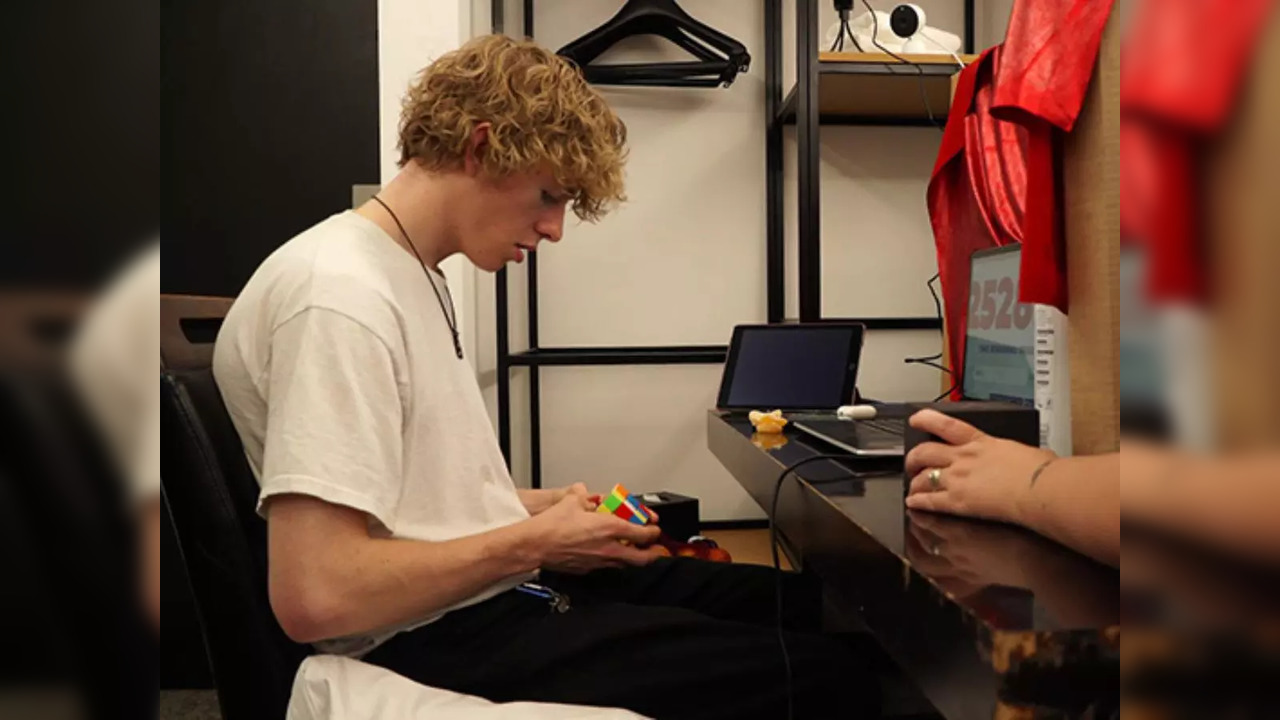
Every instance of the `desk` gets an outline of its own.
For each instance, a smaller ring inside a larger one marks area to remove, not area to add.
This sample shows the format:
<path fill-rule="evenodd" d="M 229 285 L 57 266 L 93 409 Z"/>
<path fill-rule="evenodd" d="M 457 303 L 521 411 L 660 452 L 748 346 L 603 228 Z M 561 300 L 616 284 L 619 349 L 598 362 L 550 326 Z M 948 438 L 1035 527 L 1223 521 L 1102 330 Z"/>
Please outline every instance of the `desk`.
<path fill-rule="evenodd" d="M 901 469 L 817 461 L 804 466 L 782 486 L 775 521 L 785 550 L 796 566 L 823 579 L 829 610 L 838 625 L 846 619 L 866 626 L 941 714 L 950 720 L 1081 717 L 1098 702 L 1101 718 L 1110 716 L 1119 698 L 1120 573 L 1025 530 L 1004 525 L 904 511 Z M 770 508 L 778 474 L 790 463 L 830 449 L 796 431 L 756 439 L 748 420 L 711 411 L 707 423 L 709 448 L 762 508 Z M 865 469 L 873 473 L 850 480 L 851 471 Z"/>
<path fill-rule="evenodd" d="M 1126 524 L 1122 537 L 1125 638 L 1122 659 L 1122 676 L 1126 715 L 1132 710 L 1133 717 L 1227 717 L 1280 718 L 1280 699 L 1275 692 L 1280 670 L 1280 568 L 1256 565 L 1151 529 Z"/>

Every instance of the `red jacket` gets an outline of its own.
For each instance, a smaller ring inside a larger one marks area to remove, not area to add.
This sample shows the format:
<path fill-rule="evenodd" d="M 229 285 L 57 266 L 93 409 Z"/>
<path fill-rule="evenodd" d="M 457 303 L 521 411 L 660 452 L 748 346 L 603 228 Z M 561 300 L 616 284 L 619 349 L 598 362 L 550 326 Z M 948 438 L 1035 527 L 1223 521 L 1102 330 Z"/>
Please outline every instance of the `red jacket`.
<path fill-rule="evenodd" d="M 1146 0 L 1134 15 L 1124 51 L 1121 80 L 1121 196 L 1122 236 L 1147 248 L 1147 294 L 1154 301 L 1200 301 L 1208 294 L 1197 188 L 1199 147 L 1205 138 L 1221 129 L 1230 116 L 1260 33 L 1274 0 Z"/>
<path fill-rule="evenodd" d="M 1015 5 L 1004 44 L 988 50 L 961 73 L 926 198 L 936 241 L 953 372 L 962 378 L 969 284 L 969 260 L 974 250 L 1016 242 L 1023 244 L 1019 300 L 1054 305 L 1065 311 L 1068 303 L 1062 231 L 1058 160 L 1061 133 L 1072 128 L 1088 88 L 1105 24 L 1111 10 L 1112 0 L 1020 0 Z"/>

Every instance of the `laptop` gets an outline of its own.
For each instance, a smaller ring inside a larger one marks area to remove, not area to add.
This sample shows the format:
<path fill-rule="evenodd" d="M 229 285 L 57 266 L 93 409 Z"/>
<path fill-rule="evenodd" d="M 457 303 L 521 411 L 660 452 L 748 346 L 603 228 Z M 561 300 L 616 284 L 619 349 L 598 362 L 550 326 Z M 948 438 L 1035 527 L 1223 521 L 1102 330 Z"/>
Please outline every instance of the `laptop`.
<path fill-rule="evenodd" d="M 839 407 L 850 403 L 854 395 L 858 362 L 866 328 L 860 323 L 822 323 L 814 324 L 743 325 L 735 327 L 726 360 L 717 402 L 717 409 L 734 412 L 783 410 L 788 413 L 833 413 Z"/>
<path fill-rule="evenodd" d="M 1034 357 L 1035 335 L 1034 306 L 1017 302 L 1021 254 L 1021 246 L 1015 244 L 976 252 L 971 257 L 970 301 L 966 326 L 964 371 L 960 386 L 963 399 L 1008 402 L 1034 408 Z M 794 425 L 797 429 L 853 455 L 864 457 L 890 457 L 902 455 L 906 421 L 915 406 L 910 404 L 885 406 L 877 419 L 857 421 L 831 418 L 798 420 Z"/>
<path fill-rule="evenodd" d="M 1173 428 L 1169 405 L 1170 367 L 1164 355 L 1166 339 L 1161 337 L 1160 316 L 1144 299 L 1143 290 L 1147 260 L 1144 252 L 1137 248 L 1122 246 L 1119 259 L 1120 335 L 1118 347 L 1118 385 L 1120 430 L 1123 434 L 1163 441 L 1173 439 Z M 1195 367 L 1184 359 L 1180 366 Z M 1183 380 L 1182 386 L 1194 385 Z"/>

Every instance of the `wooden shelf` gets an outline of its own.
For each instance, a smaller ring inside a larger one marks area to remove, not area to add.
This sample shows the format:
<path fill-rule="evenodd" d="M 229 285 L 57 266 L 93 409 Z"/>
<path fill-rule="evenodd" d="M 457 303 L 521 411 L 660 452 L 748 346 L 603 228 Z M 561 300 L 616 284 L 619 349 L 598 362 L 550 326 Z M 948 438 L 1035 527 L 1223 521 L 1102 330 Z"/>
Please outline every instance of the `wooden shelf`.
<path fill-rule="evenodd" d="M 831 52 L 821 51 L 819 55 L 819 62 L 826 63 L 864 64 L 868 63 L 879 64 L 887 62 L 898 65 L 903 65 L 891 56 L 882 52 Z M 934 53 L 918 54 L 905 54 L 899 53 L 898 56 L 908 61 L 925 66 L 948 66 L 958 70 L 953 56 Z M 966 64 L 976 61 L 979 56 L 975 54 L 958 54 L 962 61 Z"/>
<path fill-rule="evenodd" d="M 952 56 L 917 54 L 901 56 L 917 65 L 903 64 L 885 53 L 821 52 L 819 56 L 819 121 L 824 124 L 909 126 L 943 126 L 950 108 L 952 79 L 961 69 Z M 796 121 L 796 90 L 794 86 L 787 96 L 775 121 L 790 124 Z M 978 56 L 960 55 L 965 64 L 971 62 Z"/>

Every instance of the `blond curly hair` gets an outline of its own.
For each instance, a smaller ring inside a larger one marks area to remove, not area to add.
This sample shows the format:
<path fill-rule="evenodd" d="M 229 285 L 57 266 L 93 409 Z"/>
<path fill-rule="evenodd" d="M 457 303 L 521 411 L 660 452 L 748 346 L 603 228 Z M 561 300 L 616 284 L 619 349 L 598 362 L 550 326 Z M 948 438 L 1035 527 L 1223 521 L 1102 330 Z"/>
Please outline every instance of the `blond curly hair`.
<path fill-rule="evenodd" d="M 478 37 L 433 62 L 418 75 L 404 99 L 399 132 L 400 167 L 413 160 L 434 171 L 460 167 L 474 128 L 481 122 L 491 123 L 487 146 L 479 158 L 484 171 L 494 177 L 549 168 L 562 189 L 568 194 L 574 213 L 583 220 L 595 221 L 625 199 L 623 173 L 626 156 L 626 126 L 570 62 L 533 43 L 517 41 L 502 35 Z"/>

